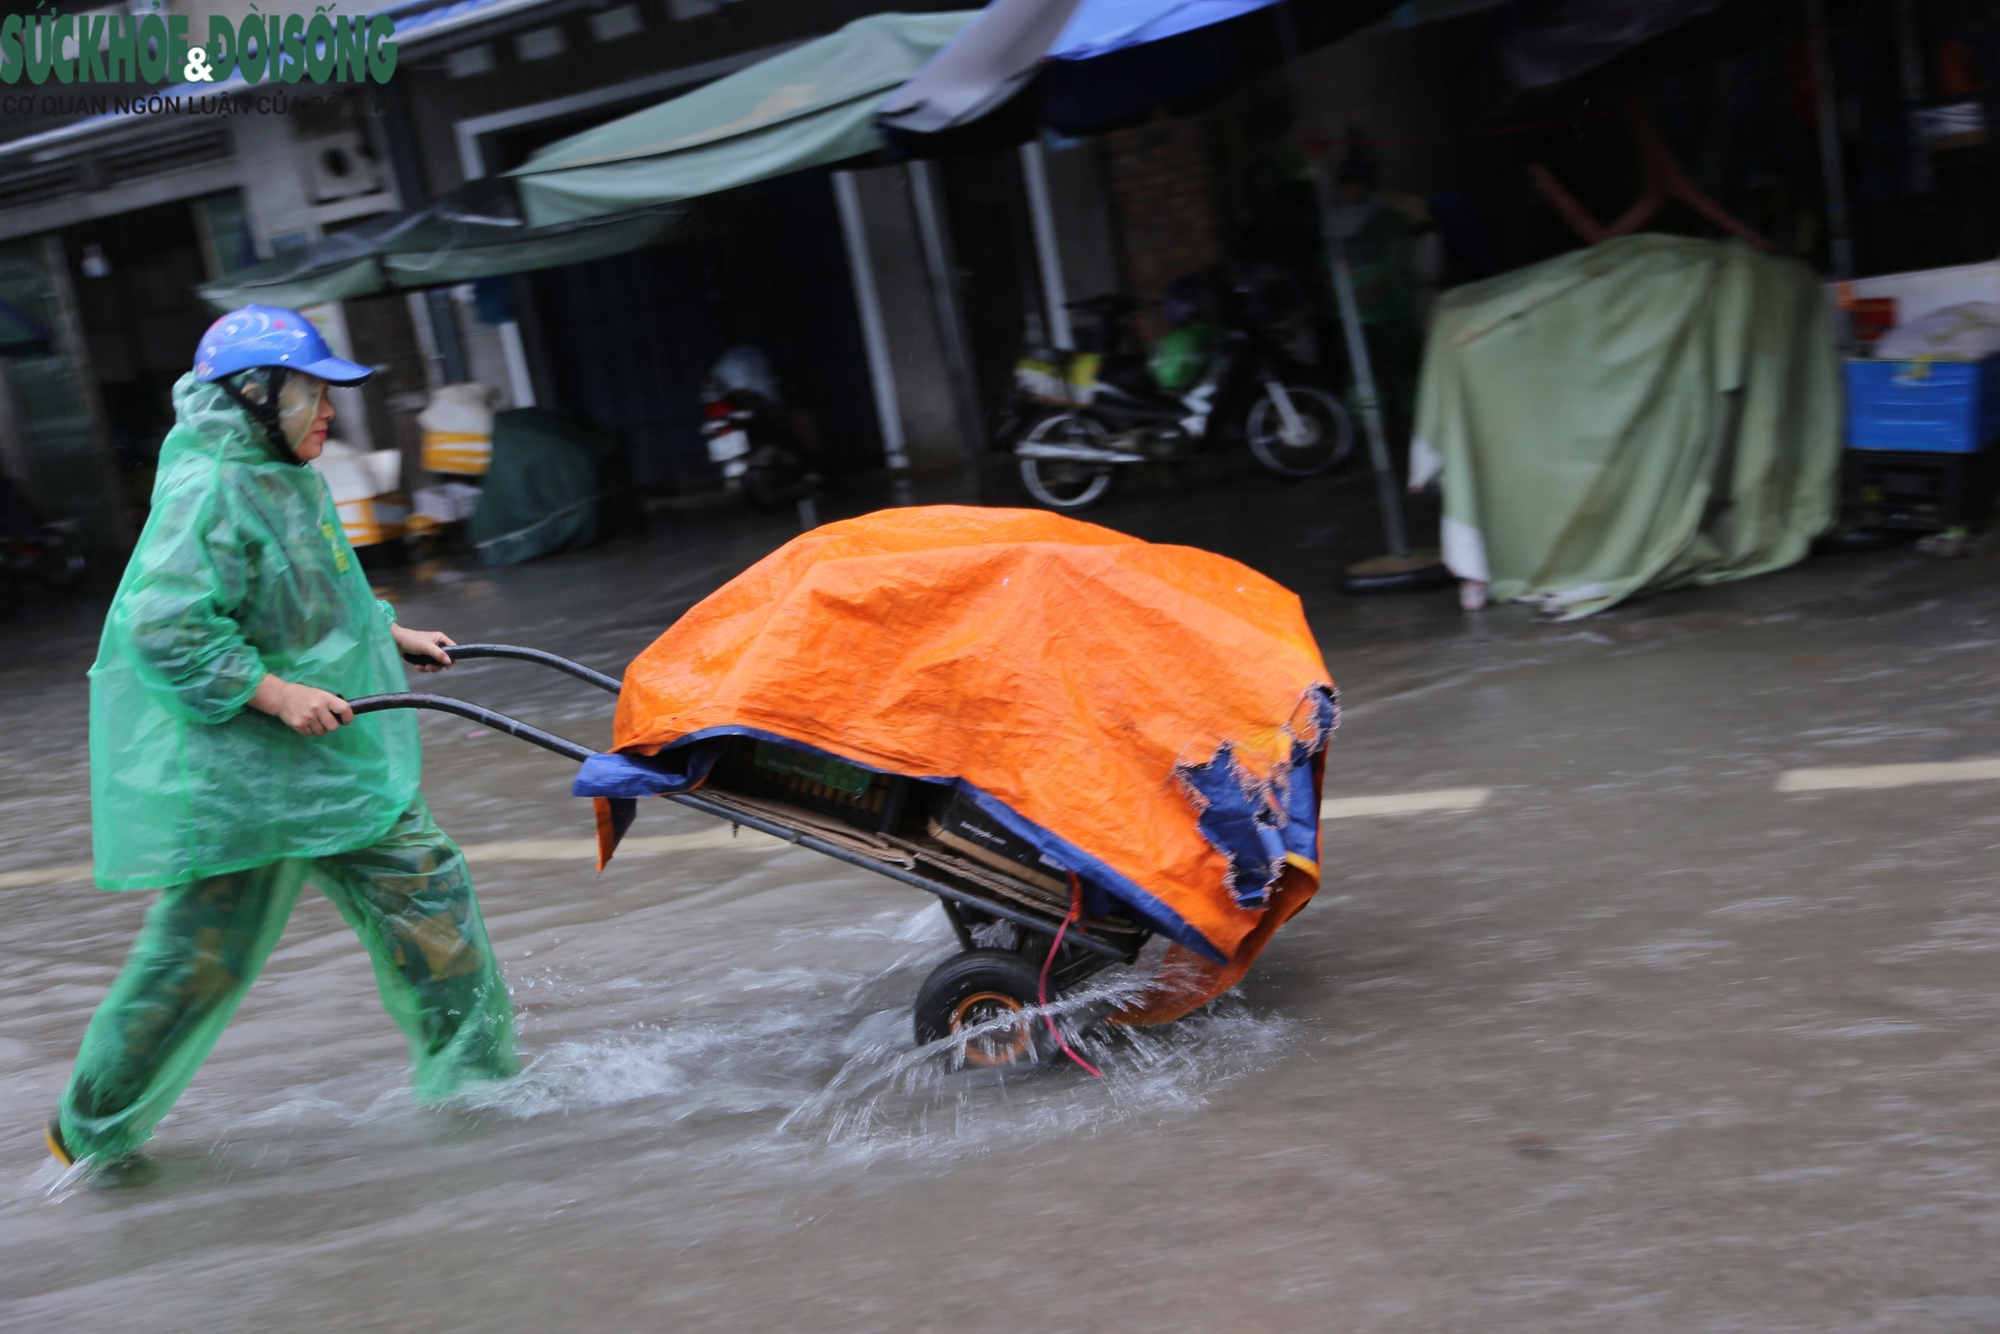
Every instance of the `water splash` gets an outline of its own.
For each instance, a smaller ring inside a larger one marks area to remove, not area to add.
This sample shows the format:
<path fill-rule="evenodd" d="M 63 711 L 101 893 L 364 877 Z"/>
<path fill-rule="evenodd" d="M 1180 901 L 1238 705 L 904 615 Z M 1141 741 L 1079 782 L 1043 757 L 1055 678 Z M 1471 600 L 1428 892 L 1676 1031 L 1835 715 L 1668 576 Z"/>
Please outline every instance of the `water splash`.
<path fill-rule="evenodd" d="M 916 1046 L 907 1009 L 868 1004 L 873 988 L 830 976 L 820 1002 L 849 1006 L 832 1015 L 807 1003 L 638 1026 L 615 1035 L 562 1042 L 541 1055 L 515 1080 L 470 1091 L 456 1100 L 465 1107 L 524 1121 L 611 1107 L 640 1108 L 647 1123 L 662 1126 L 711 1117 L 751 1118 L 724 1151 L 752 1155 L 811 1150 L 843 1157 L 963 1155 L 1021 1139 L 1083 1135 L 1202 1106 L 1216 1088 L 1278 1059 L 1293 1041 L 1293 1026 L 1280 1016 L 1257 1012 L 1234 994 L 1175 1024 L 1136 1030 L 1105 1025 L 1101 1019 L 1144 987 L 1145 971 L 1123 970 L 1102 976 L 1045 1007 L 1003 1017 L 924 1047 Z M 966 1063 L 967 1046 L 1026 1017 L 1035 1024 L 1038 1060 L 999 1069 Z M 1056 1055 L 1041 1020 L 1052 1016 L 1081 1053 L 1105 1073 L 1093 1080 Z"/>

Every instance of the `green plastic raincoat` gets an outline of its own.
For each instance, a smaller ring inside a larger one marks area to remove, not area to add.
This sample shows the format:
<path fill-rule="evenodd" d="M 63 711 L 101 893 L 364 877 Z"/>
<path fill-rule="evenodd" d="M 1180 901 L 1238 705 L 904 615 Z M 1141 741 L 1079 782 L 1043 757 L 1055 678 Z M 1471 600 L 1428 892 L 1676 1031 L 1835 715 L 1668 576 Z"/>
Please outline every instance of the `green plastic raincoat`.
<path fill-rule="evenodd" d="M 415 1067 L 414 1091 L 420 1102 L 446 1097 L 469 1080 L 502 1079 L 517 1070 L 510 997 L 495 961 L 462 851 L 437 828 L 420 796 L 381 840 L 357 852 L 313 860 L 289 859 L 168 889 L 154 903 L 128 961 L 88 1026 L 58 1114 L 64 1142 L 78 1157 L 113 1158 L 138 1148 L 195 1076 L 275 945 L 308 879 L 332 901 L 369 951 L 385 1008 L 408 1038 Z"/>
<path fill-rule="evenodd" d="M 372 595 L 318 470 L 278 461 L 239 407 L 189 373 L 173 389 L 178 422 L 163 444 L 151 514 L 110 609 L 91 677 L 91 768 L 96 879 L 106 889 L 161 888 L 288 859 L 331 856 L 367 848 L 382 838 L 416 798 L 421 762 L 415 717 L 403 710 L 367 715 L 325 737 L 301 737 L 275 718 L 245 707 L 265 673 L 348 697 L 407 689 L 397 648 L 388 630 L 395 612 Z"/>
<path fill-rule="evenodd" d="M 461 852 L 436 826 L 417 791 L 421 751 L 412 714 L 369 714 L 325 736 L 305 737 L 246 705 L 265 673 L 349 697 L 402 689 L 404 673 L 392 635 L 393 609 L 373 598 L 317 470 L 275 460 L 243 412 L 220 391 L 187 375 L 174 388 L 179 422 L 163 446 L 151 515 L 110 610 L 91 680 L 92 817 L 98 883 L 108 889 L 163 888 L 125 967 L 88 1027 L 58 1114 L 64 1146 L 79 1158 L 112 1158 L 138 1148 L 194 1076 L 277 941 L 301 888 L 310 880 L 334 902 L 371 954 L 384 1004 L 411 1042 L 419 1099 L 444 1097 L 468 1079 L 502 1078 L 516 1071 L 511 1008 Z"/>

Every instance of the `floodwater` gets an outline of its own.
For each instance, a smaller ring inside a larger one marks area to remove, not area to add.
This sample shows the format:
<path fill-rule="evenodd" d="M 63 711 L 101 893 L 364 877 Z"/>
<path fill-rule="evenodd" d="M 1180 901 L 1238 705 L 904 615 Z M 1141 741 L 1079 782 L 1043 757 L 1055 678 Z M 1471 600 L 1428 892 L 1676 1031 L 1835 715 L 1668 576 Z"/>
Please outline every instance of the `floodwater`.
<path fill-rule="evenodd" d="M 83 679 L 95 628 L 87 607 L 42 611 L 14 627 L 0 677 L 0 1328 L 861 1331 L 1989 1330 L 2000 1326 L 2000 987 L 1999 805 L 1991 781 L 1865 791 L 1778 792 L 1785 769 L 2000 756 L 2000 558 L 1935 564 L 1907 552 L 1838 558 L 1744 585 L 1665 596 L 1580 625 L 1540 626 L 1508 609 L 1465 619 L 1448 595 L 1350 605 L 1333 593 L 1327 548 L 1307 540 L 1326 495 L 1245 478 L 1198 497 L 1141 498 L 1100 512 L 1107 522 L 1229 550 L 1302 590 L 1349 709 L 1329 763 L 1329 796 L 1492 788 L 1480 809 L 1329 822 L 1326 887 L 1233 995 L 1178 1025 L 1082 1041 L 1102 1080 L 1066 1062 L 1006 1079 L 913 1050 L 907 1006 L 926 971 L 955 948 L 930 900 L 885 880 L 657 802 L 633 831 L 652 844 L 595 875 L 567 763 L 447 717 L 425 717 L 427 792 L 440 822 L 466 846 L 519 1015 L 525 1075 L 443 1109 L 411 1105 L 400 1038 L 376 1002 L 366 960 L 326 902 L 307 895 L 265 974 L 138 1170 L 111 1180 L 62 1174 L 38 1144 L 83 1026 L 136 928 L 146 900 L 25 872 L 88 860 Z M 398 597 L 406 624 L 548 647 L 614 670 L 686 606 L 782 534 L 712 517 L 629 547 L 413 587 Z M 521 665 L 476 663 L 426 682 L 597 745 L 609 734 L 608 699 Z"/>

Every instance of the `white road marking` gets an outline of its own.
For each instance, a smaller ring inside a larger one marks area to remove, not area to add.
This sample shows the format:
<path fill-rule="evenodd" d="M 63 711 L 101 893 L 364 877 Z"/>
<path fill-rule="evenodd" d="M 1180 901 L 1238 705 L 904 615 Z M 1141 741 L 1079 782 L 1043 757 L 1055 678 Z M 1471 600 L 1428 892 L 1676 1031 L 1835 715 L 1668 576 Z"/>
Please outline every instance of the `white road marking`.
<path fill-rule="evenodd" d="M 34 885 L 47 885 L 92 881 L 94 868 L 87 864 L 54 866 L 4 872 L 0 872 L 0 891 Z"/>
<path fill-rule="evenodd" d="M 676 834 L 626 837 L 619 846 L 618 856 L 676 853 L 736 847 L 744 850 L 769 851 L 791 846 L 783 840 L 744 827 L 733 832 L 726 823 L 715 828 Z M 563 839 L 518 840 L 464 845 L 463 850 L 470 862 L 486 864 L 527 861 L 594 861 L 597 850 L 595 839 L 575 838 Z M 72 864 L 0 872 L 0 891 L 28 887 L 93 881 L 93 867 L 88 864 Z"/>
<path fill-rule="evenodd" d="M 1775 788 L 1780 792 L 1875 789 L 1939 783 L 2000 780 L 2000 758 L 1949 762 L 1796 769 L 1780 774 Z M 1466 812 L 1481 809 L 1494 793 L 1492 788 L 1455 788 L 1396 794 L 1326 798 L 1319 807 L 1321 820 L 1443 812 Z M 734 848 L 770 852 L 790 845 L 783 840 L 748 829 L 719 824 L 711 829 L 674 834 L 626 837 L 618 849 L 620 855 L 650 855 Z M 500 841 L 465 845 L 464 852 L 473 863 L 593 860 L 597 852 L 594 838 L 567 838 Z M 93 875 L 89 864 L 71 864 L 0 872 L 0 891 L 35 886 L 91 882 Z"/>
<path fill-rule="evenodd" d="M 1320 808 L 1320 819 L 1327 820 L 1358 817 L 1476 810 L 1484 806 L 1492 795 L 1492 788 L 1457 788 L 1408 793 L 1324 799 Z"/>
<path fill-rule="evenodd" d="M 2000 780 L 2000 758 L 1948 762 L 1889 764 L 1850 767 L 1790 769 L 1779 776 L 1776 786 L 1778 792 L 1795 792 L 1851 789 L 1879 789 L 1941 783 Z"/>
<path fill-rule="evenodd" d="M 747 828 L 732 829 L 728 824 L 719 824 L 714 828 L 677 834 L 625 837 L 618 846 L 618 855 L 672 853 L 738 847 L 747 850 L 773 850 L 791 845 L 782 840 Z M 466 845 L 463 850 L 471 862 L 595 860 L 597 844 L 593 838 L 522 840 Z"/>
<path fill-rule="evenodd" d="M 1492 794 L 1491 788 L 1461 788 L 1409 793 L 1325 799 L 1320 808 L 1321 820 L 1434 812 L 1471 811 L 1484 806 Z M 674 834 L 626 837 L 619 846 L 618 856 L 664 854 L 736 848 L 748 851 L 771 851 L 790 846 L 786 841 L 753 830 L 718 824 L 715 828 Z M 597 855 L 594 838 L 565 838 L 498 841 L 464 845 L 463 850 L 472 863 L 590 861 Z M 0 872 L 0 890 L 92 881 L 92 867 L 86 863 Z M 1993 772 L 1977 776 L 2000 778 L 2000 761 L 1985 762 Z M 1952 768 L 1956 766 L 1889 766 L 1899 768 Z M 1796 771 L 1804 773 L 1842 773 L 1850 771 Z M 1861 786 L 1856 783 L 1837 783 L 1830 786 Z M 1903 781 L 1941 781 L 1933 778 Z"/>

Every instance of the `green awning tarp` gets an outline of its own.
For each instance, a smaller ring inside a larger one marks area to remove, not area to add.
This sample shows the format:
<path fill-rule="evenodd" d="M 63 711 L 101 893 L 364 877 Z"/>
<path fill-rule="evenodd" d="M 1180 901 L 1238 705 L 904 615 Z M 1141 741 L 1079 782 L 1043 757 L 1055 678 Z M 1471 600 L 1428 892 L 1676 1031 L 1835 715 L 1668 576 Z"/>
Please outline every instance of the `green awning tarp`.
<path fill-rule="evenodd" d="M 1601 244 L 1446 293 L 1436 306 L 1427 343 L 1413 448 L 1413 481 L 1442 466 L 1444 558 L 1459 578 L 1487 582 L 1495 599 L 1532 601 L 1565 618 L 1591 614 L 1642 591 L 1739 579 L 1795 563 L 1835 516 L 1842 397 L 1831 313 L 1819 278 L 1800 261 L 1762 255 L 1738 243 L 1641 234 Z"/>
<path fill-rule="evenodd" d="M 507 216 L 504 207 L 474 213 L 450 201 L 415 212 L 375 219 L 300 251 L 289 253 L 202 285 L 198 292 L 217 312 L 230 310 L 252 302 L 294 308 L 400 290 L 425 288 L 578 263 L 661 243 L 675 231 L 680 215 L 662 209 L 535 228 Z"/>
<path fill-rule="evenodd" d="M 833 34 L 756 64 L 693 92 L 549 145 L 513 171 L 527 220 L 547 225 L 695 198 L 801 170 L 872 154 L 884 145 L 873 119 L 880 104 L 974 18 L 972 11 L 917 15 L 885 13 L 854 21 Z"/>

